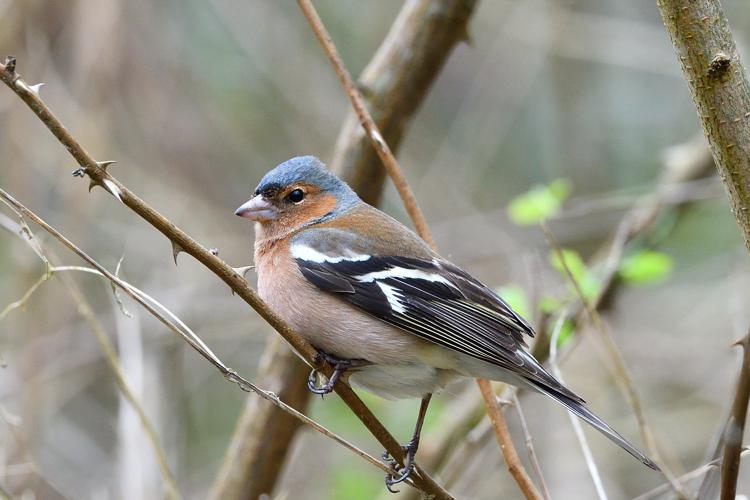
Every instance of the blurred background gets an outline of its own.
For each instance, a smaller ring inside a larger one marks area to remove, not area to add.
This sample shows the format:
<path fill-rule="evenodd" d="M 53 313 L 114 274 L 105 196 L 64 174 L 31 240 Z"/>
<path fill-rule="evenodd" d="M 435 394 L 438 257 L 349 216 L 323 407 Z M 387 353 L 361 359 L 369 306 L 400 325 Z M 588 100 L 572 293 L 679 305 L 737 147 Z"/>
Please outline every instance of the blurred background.
<path fill-rule="evenodd" d="M 480 0 L 469 23 L 471 43 L 457 45 L 403 139 L 399 157 L 444 255 L 487 283 L 529 301 L 531 317 L 539 296 L 566 297 L 565 279 L 549 262 L 550 248 L 537 224 L 521 225 L 506 208 L 530 189 L 560 180 L 571 192 L 549 223 L 560 244 L 588 260 L 596 255 L 633 204 L 656 191 L 667 167 L 705 156 L 696 112 L 653 0 Z M 155 208 L 235 267 L 251 264 L 252 226 L 232 213 L 250 194 L 264 172 L 292 155 L 313 154 L 328 162 L 350 104 L 295 2 L 231 0 L 188 1 L 0 0 L 0 56 L 16 54 L 19 73 L 30 83 L 44 82 L 42 97 L 90 153 L 100 160 L 118 160 L 110 171 Z M 658 279 L 627 280 L 610 296 L 603 315 L 629 367 L 662 453 L 678 475 L 703 465 L 733 396 L 740 351 L 730 346 L 749 325 L 750 265 L 721 183 L 712 174 L 669 199 L 647 236 L 637 238 L 627 252 L 648 248 L 662 256 Z M 0 318 L 0 487 L 18 498 L 162 498 L 163 478 L 138 418 L 120 392 L 91 329 L 57 275 Z M 175 266 L 168 241 L 100 188 L 87 193 L 88 181 L 70 177 L 76 163 L 14 94 L 0 87 L 0 185 L 110 269 L 124 256 L 119 274 L 176 312 L 229 365 L 253 381 L 271 329 L 220 281 L 183 253 Z M 119 354 L 124 373 L 155 428 L 182 496 L 204 499 L 215 478 L 246 396 L 130 299 L 123 299 L 126 317 L 103 279 L 83 273 L 66 273 L 78 284 Z M 273 498 L 382 498 L 385 492 L 381 472 L 320 435 L 304 429 L 298 434 Z M 552 498 L 594 498 L 594 490 L 566 411 L 540 396 L 522 394 L 520 400 Z M 352 74 L 359 74 L 384 38 L 403 3 L 396 1 L 319 0 L 315 3 Z M 608 366 L 584 328 L 567 345 L 562 370 L 567 382 L 620 432 L 642 445 L 637 423 Z M 480 429 L 450 489 L 458 498 L 522 498 L 491 435 Z M 587 427 L 586 432 L 610 498 L 633 498 L 665 482 Z M 8 231 L 0 230 L 0 311 L 23 296 L 44 273 L 44 265 L 27 244 Z M 309 414 L 376 456 L 381 448 L 336 396 L 311 401 Z M 402 442 L 409 439 L 419 402 L 390 402 L 363 393 L 366 402 Z M 424 446 L 440 434 L 465 387 L 457 384 L 438 396 L 427 418 Z M 750 9 L 744 0 L 723 1 L 739 44 L 750 29 Z M 58 265 L 82 263 L 31 223 L 31 229 Z M 380 207 L 402 221 L 409 221 L 391 184 L 387 182 Z M 521 453 L 524 439 L 515 412 L 507 415 Z M 750 493 L 750 467 L 741 469 L 739 492 Z M 1 205 L 6 229 L 18 218 Z"/>

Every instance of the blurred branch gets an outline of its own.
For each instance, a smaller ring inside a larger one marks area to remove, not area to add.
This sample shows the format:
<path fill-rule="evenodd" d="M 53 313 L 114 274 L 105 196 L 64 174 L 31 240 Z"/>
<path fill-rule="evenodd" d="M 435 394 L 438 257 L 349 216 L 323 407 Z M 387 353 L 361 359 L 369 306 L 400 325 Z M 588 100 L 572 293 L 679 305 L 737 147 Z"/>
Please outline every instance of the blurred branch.
<path fill-rule="evenodd" d="M 435 250 L 436 246 L 429 227 L 401 168 L 368 111 L 363 99 L 356 87 L 319 15 L 309 0 L 298 0 L 299 5 L 330 61 L 359 118 L 361 124 L 382 162 L 388 174 L 394 183 L 419 236 Z M 505 423 L 504 418 L 489 381 L 482 379 L 476 379 L 492 421 L 505 458 L 521 489 L 528 498 L 541 498 L 533 485 L 519 460 Z M 417 466 L 416 471 L 423 474 Z"/>
<path fill-rule="evenodd" d="M 700 477 L 713 470 L 718 469 L 721 463 L 721 459 L 717 458 L 697 468 L 682 475 L 677 478 L 681 483 L 685 483 L 689 481 Z M 654 500 L 670 491 L 672 485 L 668 484 L 663 484 L 633 499 L 634 500 Z M 745 447 L 741 449 L 740 457 L 747 456 L 750 452 L 750 448 Z"/>
<path fill-rule="evenodd" d="M 588 469 L 594 484 L 595 489 L 600 500 L 607 500 L 608 497 L 604 489 L 602 480 L 589 445 L 582 428 L 580 420 L 572 414 L 567 413 L 582 451 Z M 549 364 L 553 374 L 563 385 L 565 382 L 557 361 L 557 347 L 560 333 L 565 320 L 566 314 L 564 310 L 559 316 L 555 324 L 550 340 L 550 347 Z"/>
<path fill-rule="evenodd" d="M 405 4 L 380 47 L 360 78 L 359 85 L 366 88 L 370 107 L 386 141 L 397 150 L 411 118 L 416 112 L 453 48 L 465 35 L 468 20 L 476 3 L 472 0 L 411 0 Z M 248 399 L 236 426 L 234 434 L 211 492 L 211 499 L 249 500 L 272 492 L 299 424 L 275 408 L 260 404 L 254 398 Z M 346 180 L 366 202 L 376 205 L 381 193 L 385 174 L 371 145 L 363 135 L 355 114 L 351 111 L 341 129 L 330 168 Z M 277 339 L 270 339 L 258 371 L 258 384 L 270 388 L 291 405 L 302 411 L 308 403 L 310 395 L 304 383 L 307 368 L 292 351 L 283 347 Z"/>
<path fill-rule="evenodd" d="M 528 499 L 541 500 L 542 497 L 526 472 L 513 445 L 508 446 L 512 441 L 509 430 L 505 421 L 502 410 L 497 402 L 497 397 L 493 391 L 489 381 L 480 379 L 479 387 L 486 404 L 486 410 L 492 424 L 498 444 L 499 444 L 509 471 L 515 480 L 524 495 Z M 488 404 L 490 400 L 495 401 L 495 404 Z"/>
<path fill-rule="evenodd" d="M 0 78 L 39 118 L 82 167 L 74 173 L 81 176 L 87 174 L 91 181 L 91 187 L 99 185 L 148 222 L 171 241 L 175 253 L 187 252 L 221 279 L 275 329 L 305 360 L 310 366 L 330 377 L 333 368 L 320 357 L 316 350 L 266 305 L 242 275 L 163 216 L 108 173 L 107 168 L 112 162 L 97 162 L 75 139 L 39 97 L 39 85 L 29 86 L 15 70 L 16 62 L 14 57 L 7 57 L 5 64 L 0 64 Z M 336 384 L 336 392 L 368 429 L 395 459 L 402 463 L 404 456 L 402 447 L 346 383 Z M 276 397 L 258 389 L 221 363 L 205 346 L 201 346 L 188 336 L 182 336 L 189 344 L 219 369 L 229 380 L 238 384 L 243 390 L 256 392 L 276 405 L 280 404 L 300 418 L 308 419 L 302 414 L 282 403 Z M 419 488 L 439 498 L 451 497 L 432 478 L 420 471 L 413 479 Z M 118 279 L 105 270 L 103 274 L 117 283 Z M 150 312 L 155 312 L 145 303 Z"/>
<path fill-rule="evenodd" d="M 602 246 L 588 265 L 593 269 L 600 269 L 600 292 L 591 302 L 592 307 L 602 310 L 606 305 L 606 300 L 619 290 L 622 283 L 617 277 L 618 268 L 626 248 L 637 237 L 647 235 L 664 209 L 678 209 L 691 200 L 677 195 L 683 185 L 690 186 L 692 181 L 709 175 L 713 169 L 713 160 L 701 136 L 666 150 L 664 157 L 662 174 L 653 192 L 638 199 L 622 218 L 613 235 Z M 431 445 L 423 450 L 422 461 L 429 470 L 436 473 L 442 470 L 450 459 L 450 452 L 459 441 L 481 423 L 483 415 L 483 401 L 468 392 L 443 412 L 445 422 L 435 426 L 439 431 L 424 440 Z M 542 322 L 532 352 L 539 361 L 543 362 L 549 357 L 550 337 L 546 328 L 547 322 Z M 582 304 L 579 300 L 567 307 L 564 318 L 577 325 L 582 317 Z M 671 203 L 676 197 L 677 203 Z"/>
<path fill-rule="evenodd" d="M 175 315 L 160 303 L 137 288 L 122 280 L 108 271 L 96 261 L 37 215 L 0 188 L 0 198 L 6 202 L 23 217 L 30 219 L 93 267 L 93 269 L 72 269 L 85 271 L 100 275 L 109 280 L 142 306 L 158 320 L 183 339 L 212 364 L 230 381 L 238 385 L 243 391 L 256 393 L 262 398 L 272 403 L 325 436 L 330 438 L 387 473 L 391 470 L 384 464 L 318 423 L 283 402 L 277 395 L 270 391 L 262 389 L 248 381 L 226 366 L 205 344 L 202 340 Z M 163 313 L 153 306 L 163 309 Z"/>
<path fill-rule="evenodd" d="M 144 430 L 156 457 L 165 486 L 167 498 L 174 499 L 181 498 L 175 479 L 169 467 L 165 452 L 159 440 L 155 427 L 147 415 L 143 406 L 131 389 L 125 377 L 116 352 L 109 339 L 104 328 L 96 317 L 89 303 L 72 280 L 68 279 L 65 274 L 60 274 L 61 279 L 64 285 L 76 303 L 78 312 L 88 324 L 98 343 L 104 355 L 105 360 L 113 375 L 116 383 L 121 392 L 136 413 Z M 24 222 L 16 227 L 6 225 L 4 219 L 0 219 L 0 226 L 17 235 L 33 249 L 45 264 L 45 273 L 31 288 L 24 296 L 22 300 L 10 305 L 25 303 L 37 288 L 57 273 L 63 271 L 89 270 L 87 269 L 78 269 L 72 266 L 51 266 L 49 257 L 39 242 Z M 10 309 L 8 305 L 0 316 L 0 321 Z M 11 207 L 20 217 L 21 214 Z"/>
<path fill-rule="evenodd" d="M 743 361 L 738 380 L 730 417 L 723 436 L 724 446 L 721 470 L 721 500 L 733 500 L 736 493 L 745 423 L 750 399 L 750 329 L 745 337 L 736 343 L 743 348 Z"/>
<path fill-rule="evenodd" d="M 533 445 L 533 439 L 527 424 L 524 412 L 517 394 L 518 390 L 517 388 L 511 388 L 511 400 L 518 414 L 519 420 L 524 437 L 528 457 L 538 477 L 541 488 L 541 493 L 544 499 L 545 500 L 551 500 L 551 495 L 548 488 L 539 462 Z"/>
<path fill-rule="evenodd" d="M 386 143 L 397 153 L 411 120 L 418 110 L 456 44 L 468 39 L 468 23 L 476 5 L 476 0 L 409 0 L 404 4 L 388 34 L 359 78 L 357 83 L 364 94 L 372 117 Z M 345 179 L 364 201 L 376 206 L 381 194 L 381 188 L 386 174 L 375 150 L 364 133 L 356 112 L 350 111 L 339 133 L 330 168 Z"/>
<path fill-rule="evenodd" d="M 748 124 L 750 116 L 750 84 L 740 60 L 728 21 L 719 2 L 714 0 L 657 0 L 665 26 L 674 46 L 685 77 L 687 81 L 705 133 L 712 150 L 717 167 L 726 187 L 734 215 L 743 233 L 746 245 L 750 251 L 750 128 Z"/>

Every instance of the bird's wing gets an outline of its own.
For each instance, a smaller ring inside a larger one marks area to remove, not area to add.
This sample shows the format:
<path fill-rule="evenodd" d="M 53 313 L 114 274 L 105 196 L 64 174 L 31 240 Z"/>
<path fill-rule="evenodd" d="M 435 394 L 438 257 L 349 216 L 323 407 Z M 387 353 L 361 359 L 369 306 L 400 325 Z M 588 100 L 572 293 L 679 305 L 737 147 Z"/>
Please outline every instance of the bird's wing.
<path fill-rule="evenodd" d="M 412 334 L 439 345 L 501 367 L 520 375 L 534 383 L 580 399 L 549 375 L 525 349 L 524 333 L 533 337 L 533 328 L 493 291 L 453 264 L 438 258 L 418 258 L 393 255 L 369 255 L 360 237 L 351 240 L 338 231 L 318 229 L 321 233 L 308 237 L 297 237 L 292 240 L 292 254 L 303 276 L 321 290 L 331 293 L 377 318 Z"/>

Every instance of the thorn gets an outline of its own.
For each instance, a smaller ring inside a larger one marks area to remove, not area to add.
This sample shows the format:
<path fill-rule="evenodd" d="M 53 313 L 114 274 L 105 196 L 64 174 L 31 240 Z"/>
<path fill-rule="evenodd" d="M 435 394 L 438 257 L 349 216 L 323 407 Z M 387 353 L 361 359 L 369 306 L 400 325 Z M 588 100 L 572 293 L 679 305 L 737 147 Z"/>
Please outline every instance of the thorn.
<path fill-rule="evenodd" d="M 30 85 L 29 88 L 30 91 L 39 97 L 39 93 L 41 88 L 46 84 L 42 82 L 39 83 L 34 85 Z"/>
<path fill-rule="evenodd" d="M 10 73 L 11 74 L 15 73 L 16 65 L 16 57 L 10 55 L 6 57 L 4 64 L 6 71 Z"/>
<path fill-rule="evenodd" d="M 213 247 L 209 249 L 209 250 L 212 255 L 217 256 L 219 255 L 219 249 L 214 247 Z"/>
<path fill-rule="evenodd" d="M 183 247 L 181 246 L 176 242 L 172 240 L 171 242 L 172 246 L 173 260 L 174 258 L 175 265 L 177 265 L 177 257 L 180 252 L 184 252 L 185 251 Z"/>
<path fill-rule="evenodd" d="M 93 179 L 90 179 L 89 186 L 88 188 L 89 192 L 96 186 L 100 184 Z M 81 177 L 83 176 L 82 174 Z M 84 171 L 85 173 L 85 170 Z"/>
<path fill-rule="evenodd" d="M 103 183 L 107 190 L 120 201 L 120 202 L 124 204 L 121 196 L 122 192 L 120 188 L 110 179 L 103 179 Z"/>
<path fill-rule="evenodd" d="M 96 162 L 98 166 L 106 171 L 109 166 L 118 162 L 111 160 L 107 160 L 105 161 L 98 161 Z"/>
<path fill-rule="evenodd" d="M 248 265 L 250 266 L 245 266 L 234 268 L 233 269 L 236 273 L 243 277 L 245 277 L 248 271 L 255 269 L 255 265 Z"/>

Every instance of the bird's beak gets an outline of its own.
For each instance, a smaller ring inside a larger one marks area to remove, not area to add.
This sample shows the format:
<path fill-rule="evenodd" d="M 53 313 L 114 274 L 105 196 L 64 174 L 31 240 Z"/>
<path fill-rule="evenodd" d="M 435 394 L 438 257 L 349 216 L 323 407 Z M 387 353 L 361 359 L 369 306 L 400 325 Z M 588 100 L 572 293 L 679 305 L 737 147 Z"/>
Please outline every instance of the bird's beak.
<path fill-rule="evenodd" d="M 235 215 L 259 222 L 262 222 L 276 219 L 277 215 L 277 210 L 269 201 L 259 194 L 255 196 L 236 209 Z"/>

